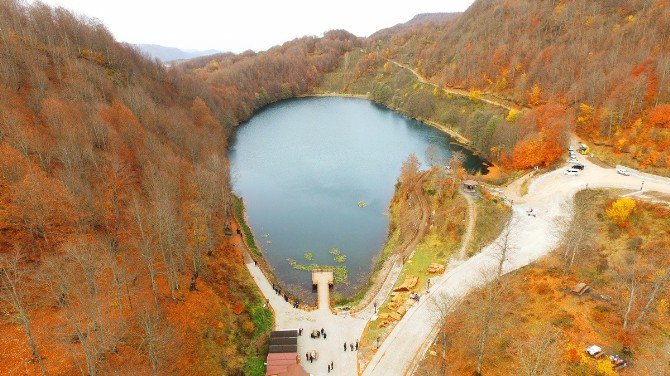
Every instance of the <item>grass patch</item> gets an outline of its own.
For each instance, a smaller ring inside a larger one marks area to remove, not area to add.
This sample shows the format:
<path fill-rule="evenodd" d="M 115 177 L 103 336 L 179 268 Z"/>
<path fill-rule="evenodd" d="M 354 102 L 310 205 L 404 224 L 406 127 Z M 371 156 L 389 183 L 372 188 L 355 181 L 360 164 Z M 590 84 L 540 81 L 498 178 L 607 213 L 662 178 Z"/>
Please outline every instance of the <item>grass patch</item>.
<path fill-rule="evenodd" d="M 233 197 L 233 203 L 234 213 L 236 220 L 242 229 L 243 234 L 245 242 L 248 248 L 252 251 L 254 255 L 262 257 L 262 253 L 257 246 L 253 233 L 250 228 L 246 222 L 244 214 L 244 204 L 242 199 L 236 195 L 232 195 Z"/>
<path fill-rule="evenodd" d="M 259 303 L 252 306 L 250 310 L 250 316 L 255 328 L 255 336 L 257 337 L 269 334 L 273 327 L 273 322 L 274 324 L 272 313 L 270 310 L 263 306 Z"/>
<path fill-rule="evenodd" d="M 346 255 L 341 253 L 338 248 L 332 248 L 329 252 L 333 257 L 334 261 L 338 263 L 343 263 L 345 262 L 347 257 Z"/>
<path fill-rule="evenodd" d="M 493 242 L 502 231 L 506 223 L 511 217 L 511 209 L 500 200 L 490 199 L 485 197 L 476 201 L 477 216 L 473 232 L 472 242 L 468 248 L 468 257 L 480 252 L 481 248 Z"/>
<path fill-rule="evenodd" d="M 243 367 L 244 375 L 253 376 L 264 376 L 266 369 L 263 358 L 257 355 L 252 355 L 245 358 Z"/>
<path fill-rule="evenodd" d="M 341 283 L 346 281 L 348 277 L 348 267 L 340 265 L 335 266 L 327 265 L 321 265 L 313 263 L 311 264 L 302 264 L 293 259 L 289 258 L 288 261 L 289 265 L 296 270 L 306 271 L 310 271 L 317 269 L 332 269 L 334 274 L 334 283 Z"/>

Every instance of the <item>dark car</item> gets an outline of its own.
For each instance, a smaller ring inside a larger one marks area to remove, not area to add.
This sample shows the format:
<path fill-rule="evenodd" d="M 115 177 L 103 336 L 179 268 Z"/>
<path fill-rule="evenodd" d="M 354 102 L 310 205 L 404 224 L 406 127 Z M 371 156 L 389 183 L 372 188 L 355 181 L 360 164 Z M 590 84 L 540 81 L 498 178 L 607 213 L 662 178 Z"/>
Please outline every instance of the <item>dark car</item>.
<path fill-rule="evenodd" d="M 584 170 L 585 166 L 581 164 L 576 164 L 572 166 L 573 169 L 582 170 Z"/>

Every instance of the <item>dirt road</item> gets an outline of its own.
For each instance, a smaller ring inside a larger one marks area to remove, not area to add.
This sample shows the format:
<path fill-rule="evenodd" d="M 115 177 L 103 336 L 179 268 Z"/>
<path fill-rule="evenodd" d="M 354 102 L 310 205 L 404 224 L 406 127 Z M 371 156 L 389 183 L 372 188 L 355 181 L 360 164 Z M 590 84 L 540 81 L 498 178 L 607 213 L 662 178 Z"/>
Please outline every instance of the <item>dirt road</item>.
<path fill-rule="evenodd" d="M 442 87 L 427 80 L 414 69 L 407 65 L 388 58 L 388 61 L 397 66 L 410 71 L 416 77 L 419 82 L 435 87 L 444 92 L 449 94 L 468 97 L 472 97 L 472 93 L 466 90 L 456 88 Z M 521 111 L 522 107 L 508 101 L 505 101 L 486 94 L 480 94 L 479 100 L 489 104 L 509 110 L 513 109 Z"/>
<path fill-rule="evenodd" d="M 460 260 L 465 260 L 467 257 L 467 251 L 469 246 L 471 242 L 477 217 L 477 213 L 474 201 L 472 196 L 468 193 L 460 189 L 460 192 L 466 200 L 468 208 L 468 222 L 466 227 L 466 231 L 462 239 L 460 248 L 457 253 Z"/>

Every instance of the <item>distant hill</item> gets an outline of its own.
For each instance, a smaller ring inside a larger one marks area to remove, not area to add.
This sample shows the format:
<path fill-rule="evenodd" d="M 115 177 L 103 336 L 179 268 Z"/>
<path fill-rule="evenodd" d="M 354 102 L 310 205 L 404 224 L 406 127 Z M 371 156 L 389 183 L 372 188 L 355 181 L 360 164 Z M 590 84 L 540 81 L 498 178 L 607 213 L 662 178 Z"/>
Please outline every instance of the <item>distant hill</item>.
<path fill-rule="evenodd" d="M 383 51 L 383 56 L 409 65 L 431 82 L 446 86 L 491 93 L 525 106 L 536 108 L 558 106 L 572 119 L 571 126 L 586 141 L 603 146 L 599 153 L 611 154 L 611 163 L 625 163 L 662 173 L 670 167 L 670 159 L 667 151 L 670 146 L 670 55 L 670 8 L 665 1 L 636 0 L 620 1 L 601 1 L 579 0 L 564 1 L 540 0 L 535 1 L 477 0 L 459 17 L 443 19 L 423 16 L 416 17 L 411 21 L 373 34 L 366 41 L 371 51 Z"/>
<path fill-rule="evenodd" d="M 137 48 L 144 53 L 163 62 L 169 62 L 177 60 L 191 59 L 192 58 L 220 53 L 221 51 L 211 49 L 202 51 L 198 50 L 184 50 L 173 47 L 169 47 L 152 44 L 132 44 Z"/>
<path fill-rule="evenodd" d="M 415 15 L 412 19 L 404 23 L 400 23 L 388 28 L 382 29 L 370 35 L 369 39 L 373 40 L 385 37 L 386 36 L 408 30 L 419 25 L 434 24 L 441 24 L 454 19 L 463 13 L 458 12 L 454 13 L 444 13 L 423 13 Z"/>

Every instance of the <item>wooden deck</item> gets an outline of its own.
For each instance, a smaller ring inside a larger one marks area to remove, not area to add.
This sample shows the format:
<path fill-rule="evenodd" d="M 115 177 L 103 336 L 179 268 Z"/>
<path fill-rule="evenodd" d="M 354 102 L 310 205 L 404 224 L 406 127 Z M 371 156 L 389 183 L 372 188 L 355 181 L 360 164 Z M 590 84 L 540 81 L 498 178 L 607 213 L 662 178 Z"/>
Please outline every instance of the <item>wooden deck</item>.
<path fill-rule="evenodd" d="M 312 271 L 312 284 L 317 287 L 318 301 L 318 308 L 321 309 L 326 309 L 326 310 L 330 308 L 329 302 L 330 289 L 334 282 L 334 275 L 332 270 L 320 269 L 316 269 Z"/>

